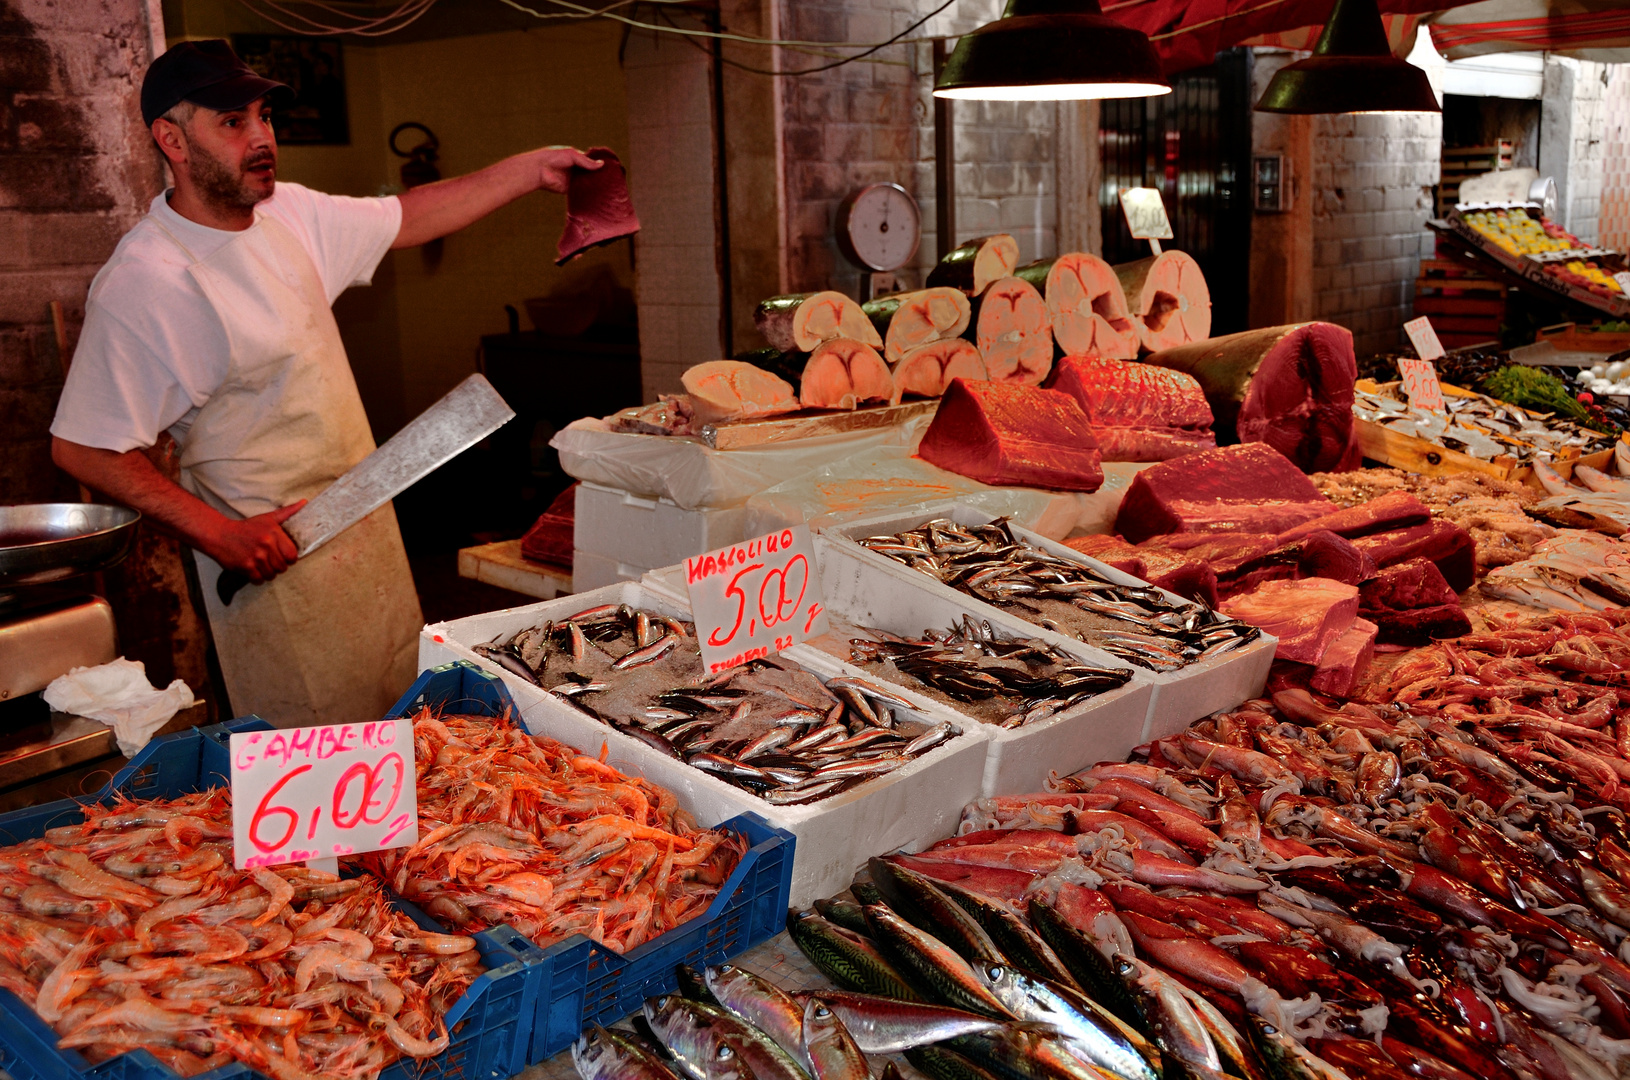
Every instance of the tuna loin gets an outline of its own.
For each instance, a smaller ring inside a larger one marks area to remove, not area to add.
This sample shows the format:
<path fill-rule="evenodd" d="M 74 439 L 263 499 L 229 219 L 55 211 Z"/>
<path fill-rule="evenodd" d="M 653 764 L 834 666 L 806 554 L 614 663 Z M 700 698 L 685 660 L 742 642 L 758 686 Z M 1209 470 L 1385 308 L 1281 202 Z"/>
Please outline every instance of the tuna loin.
<path fill-rule="evenodd" d="M 928 287 L 946 286 L 959 289 L 970 296 L 979 296 L 991 282 L 1011 274 L 1016 267 L 1019 253 L 1017 240 L 1009 234 L 1000 233 L 969 240 L 945 255 L 929 274 L 925 283 Z"/>
<path fill-rule="evenodd" d="M 1148 362 L 1188 373 L 1198 379 L 1214 413 L 1219 442 L 1266 442 L 1306 472 L 1329 471 L 1357 466 L 1357 437 L 1352 413 L 1356 367 L 1351 332 L 1329 323 L 1305 323 L 1247 331 L 1156 351 L 1147 358 Z"/>
<path fill-rule="evenodd" d="M 1373 657 L 1378 635 L 1378 625 L 1360 616 L 1355 619 L 1351 627 L 1334 641 L 1326 651 L 1309 684 L 1312 689 L 1338 697 L 1348 697 Z"/>
<path fill-rule="evenodd" d="M 772 347 L 782 351 L 813 352 L 821 343 L 839 338 L 848 338 L 875 347 L 882 346 L 882 339 L 870 320 L 855 301 L 842 293 L 828 291 L 773 297 L 761 302 L 754 314 L 755 326 Z"/>
<path fill-rule="evenodd" d="M 1220 610 L 1232 617 L 1258 627 L 1279 638 L 1276 658 L 1318 665 L 1332 644 L 1353 625 L 1358 613 L 1359 590 L 1353 586 L 1323 578 L 1309 578 L 1295 581 L 1279 580 L 1265 582 L 1252 592 L 1223 601 Z"/>
<path fill-rule="evenodd" d="M 1145 468 L 1132 480 L 1115 522 L 1115 531 L 1134 544 L 1160 534 L 1183 532 L 1255 532 L 1276 534 L 1337 509 L 1290 461 L 1267 445 L 1247 444 L 1202 451 Z"/>
<path fill-rule="evenodd" d="M 1094 428 L 1105 461 L 1160 461 L 1216 446 L 1211 427 L 1212 413 L 1197 382 L 1189 375 L 1147 365 L 1094 357 L 1066 356 L 1057 361 L 1047 387 L 1069 393 L 1083 408 Z"/>
<path fill-rule="evenodd" d="M 872 347 L 859 341 L 840 338 L 819 344 L 804 365 L 799 390 L 799 401 L 807 408 L 854 410 L 863 404 L 899 404 L 900 392 L 887 365 Z"/>
<path fill-rule="evenodd" d="M 1010 485 L 1092 492 L 1102 485 L 1104 476 L 1093 432 L 1079 406 L 1067 395 L 1041 388 L 954 379 L 946 391 L 917 452 L 922 459 L 941 468 L 992 485 Z"/>
<path fill-rule="evenodd" d="M 1204 559 L 1188 557 L 1179 552 L 1136 547 L 1117 537 L 1101 534 L 1095 534 L 1064 540 L 1065 545 L 1105 564 L 1184 597 L 1202 602 L 1214 608 L 1219 601 L 1216 572 Z"/>
<path fill-rule="evenodd" d="M 1141 260 L 1113 267 L 1120 282 L 1143 349 L 1155 351 L 1207 338 L 1211 331 L 1211 304 L 1208 287 L 1201 269 L 1192 257 L 1180 251 L 1172 250 Z"/>
<path fill-rule="evenodd" d="M 1422 556 L 1387 568 L 1360 588 L 1360 614 L 1380 626 L 1378 641 L 1384 644 L 1423 645 L 1436 638 L 1454 638 L 1470 632 L 1471 626 L 1458 597 L 1434 562 Z"/>
<path fill-rule="evenodd" d="M 1422 556 L 1435 563 L 1451 589 L 1458 593 L 1470 588 L 1475 580 L 1475 542 L 1463 527 L 1446 519 L 1438 518 L 1422 524 L 1354 539 L 1354 544 L 1372 558 L 1378 567 L 1385 568 Z"/>
<path fill-rule="evenodd" d="M 1399 490 L 1312 520 L 1285 532 L 1277 538 L 1280 543 L 1289 543 L 1315 531 L 1328 531 L 1349 539 L 1422 523 L 1430 518 L 1431 510 L 1411 492 Z"/>
<path fill-rule="evenodd" d="M 1055 341 L 1063 354 L 1131 360 L 1137 356 L 1140 344 L 1139 332 L 1129 313 L 1124 292 L 1115 271 L 1102 258 L 1089 254 L 1076 252 L 1032 263 L 1013 272 L 1038 288 L 1045 299 L 1051 318 Z"/>
<path fill-rule="evenodd" d="M 568 176 L 566 221 L 557 246 L 557 265 L 563 265 L 592 247 L 603 245 L 640 231 L 640 224 L 629 195 L 625 172 L 616 154 L 607 147 L 595 147 L 586 152 L 586 156 L 606 163 L 597 171 L 574 167 Z"/>
<path fill-rule="evenodd" d="M 682 382 L 693 403 L 697 419 L 704 423 L 748 419 L 796 411 L 800 403 L 788 382 L 751 364 L 733 360 L 719 360 L 696 365 L 683 373 Z"/>
<path fill-rule="evenodd" d="M 1019 278 L 1005 277 L 992 283 L 979 299 L 975 319 L 975 340 L 991 381 L 1039 385 L 1051 371 L 1054 354 L 1050 317 L 1045 303 L 1033 285 Z"/>
<path fill-rule="evenodd" d="M 892 366 L 898 365 L 908 353 L 930 343 L 960 337 L 967 329 L 972 319 L 972 309 L 967 296 L 957 288 L 939 287 L 908 293 L 893 294 L 870 301 L 861 307 L 878 331 L 883 334 L 883 357 Z"/>
<path fill-rule="evenodd" d="M 954 338 L 923 345 L 906 353 L 894 370 L 895 383 L 901 396 L 940 397 L 948 388 L 953 378 L 960 378 L 972 381 L 984 381 L 987 377 L 984 362 L 975 346 L 964 339 Z"/>

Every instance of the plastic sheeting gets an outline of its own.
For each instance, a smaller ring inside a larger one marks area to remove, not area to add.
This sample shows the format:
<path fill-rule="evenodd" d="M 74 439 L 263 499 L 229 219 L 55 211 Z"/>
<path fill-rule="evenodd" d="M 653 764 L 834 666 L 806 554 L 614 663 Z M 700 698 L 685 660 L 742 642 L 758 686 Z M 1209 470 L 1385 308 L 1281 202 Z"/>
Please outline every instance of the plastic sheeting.
<path fill-rule="evenodd" d="M 664 498 L 687 510 L 735 506 L 768 488 L 846 458 L 891 449 L 906 457 L 913 451 L 929 419 L 925 417 L 913 423 L 867 432 L 858 432 L 747 449 L 713 450 L 697 439 L 612 432 L 604 421 L 588 418 L 576 421 L 555 435 L 549 444 L 559 452 L 563 470 L 575 478 L 649 498 Z"/>

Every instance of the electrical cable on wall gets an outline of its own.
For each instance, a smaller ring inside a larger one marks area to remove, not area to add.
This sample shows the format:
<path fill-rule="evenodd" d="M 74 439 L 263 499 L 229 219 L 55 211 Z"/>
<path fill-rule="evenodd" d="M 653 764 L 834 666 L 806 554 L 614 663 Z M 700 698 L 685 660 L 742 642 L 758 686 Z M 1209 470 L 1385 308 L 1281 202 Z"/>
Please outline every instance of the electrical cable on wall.
<path fill-rule="evenodd" d="M 621 0 L 596 8 L 566 0 L 548 0 L 553 4 L 570 10 L 558 12 L 539 11 L 515 0 L 497 0 L 504 5 L 538 19 L 609 19 L 637 29 L 676 35 L 687 39 L 704 38 L 757 46 L 780 47 L 822 56 L 838 56 L 834 62 L 805 69 L 783 70 L 760 68 L 724 58 L 724 64 L 752 73 L 775 77 L 795 77 L 819 73 L 869 58 L 884 48 L 940 40 L 942 36 L 908 37 L 913 32 L 957 2 L 948 0 L 887 40 L 874 43 L 831 42 L 767 38 L 639 20 L 617 13 L 617 9 L 635 7 L 642 3 L 658 5 L 683 4 L 689 0 Z M 342 34 L 375 37 L 397 32 L 423 16 L 438 0 L 406 0 L 388 14 L 367 17 L 347 11 L 344 6 L 319 0 L 300 0 L 296 3 L 279 0 L 239 0 L 249 11 L 284 30 L 305 35 L 320 36 Z M 296 10 L 296 6 L 317 9 L 341 21 L 329 22 Z M 852 56 L 840 56 L 833 49 L 862 49 Z"/>

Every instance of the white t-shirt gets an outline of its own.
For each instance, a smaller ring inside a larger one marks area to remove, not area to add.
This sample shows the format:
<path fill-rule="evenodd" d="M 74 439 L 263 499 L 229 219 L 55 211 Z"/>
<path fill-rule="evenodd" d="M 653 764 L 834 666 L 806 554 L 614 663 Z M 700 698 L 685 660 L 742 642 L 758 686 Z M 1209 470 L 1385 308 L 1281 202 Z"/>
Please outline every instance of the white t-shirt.
<path fill-rule="evenodd" d="M 240 234 L 193 223 L 170 208 L 167 192 L 154 199 L 148 215 L 122 238 L 111 258 L 96 275 L 89 290 L 85 321 L 51 428 L 52 434 L 71 442 L 121 452 L 151 446 L 166 429 L 182 444 L 195 416 L 226 378 L 230 356 L 225 327 L 189 272 L 189 258 L 163 230 L 167 230 L 200 260 Z M 351 285 L 366 285 L 400 231 L 401 207 L 397 197 L 359 198 L 322 194 L 297 184 L 279 182 L 272 197 L 255 208 L 290 229 L 312 260 L 330 303 Z"/>

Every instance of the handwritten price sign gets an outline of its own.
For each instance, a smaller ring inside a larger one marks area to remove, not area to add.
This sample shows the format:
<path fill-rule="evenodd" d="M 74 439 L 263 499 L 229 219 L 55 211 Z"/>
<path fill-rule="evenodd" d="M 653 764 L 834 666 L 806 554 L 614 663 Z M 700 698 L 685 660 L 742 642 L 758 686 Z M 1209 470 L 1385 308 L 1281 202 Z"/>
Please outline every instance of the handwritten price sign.
<path fill-rule="evenodd" d="M 798 526 L 687 559 L 686 578 L 702 656 L 709 672 L 717 672 L 777 652 L 826 631 L 826 617 L 808 527 Z"/>
<path fill-rule="evenodd" d="M 1403 323 L 1403 327 L 1416 351 L 1418 357 L 1424 361 L 1432 361 L 1444 356 L 1445 352 L 1427 316 L 1421 316 Z"/>
<path fill-rule="evenodd" d="M 1434 364 L 1426 360 L 1401 358 L 1397 361 L 1402 381 L 1402 388 L 1411 406 L 1442 412 L 1447 411 Z"/>
<path fill-rule="evenodd" d="M 367 723 L 231 734 L 230 743 L 235 867 L 242 869 L 312 860 L 413 844 L 418 839 L 414 747 L 411 720 L 395 719 Z"/>

